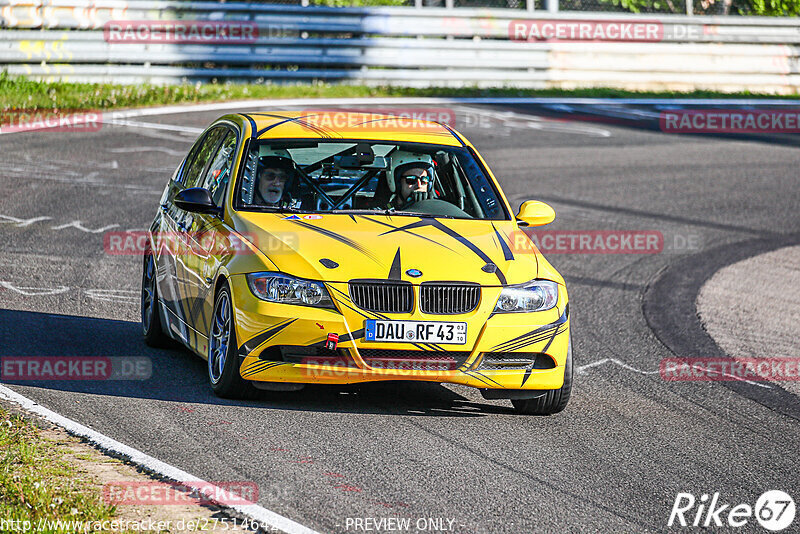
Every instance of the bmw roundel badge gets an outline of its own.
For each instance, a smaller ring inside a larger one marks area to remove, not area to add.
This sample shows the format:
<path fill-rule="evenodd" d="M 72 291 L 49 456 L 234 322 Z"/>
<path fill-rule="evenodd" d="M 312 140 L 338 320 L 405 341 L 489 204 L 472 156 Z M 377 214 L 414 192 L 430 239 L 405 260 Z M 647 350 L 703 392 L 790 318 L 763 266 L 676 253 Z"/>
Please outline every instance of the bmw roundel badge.
<path fill-rule="evenodd" d="M 421 276 L 422 272 L 420 270 L 416 269 L 407 269 L 406 274 L 412 277 L 416 278 Z"/>

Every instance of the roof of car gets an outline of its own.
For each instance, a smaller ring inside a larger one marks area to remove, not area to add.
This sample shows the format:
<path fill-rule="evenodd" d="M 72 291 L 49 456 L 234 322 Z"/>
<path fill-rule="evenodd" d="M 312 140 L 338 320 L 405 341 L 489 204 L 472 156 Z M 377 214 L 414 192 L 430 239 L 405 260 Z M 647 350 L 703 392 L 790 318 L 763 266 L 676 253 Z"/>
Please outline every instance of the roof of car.
<path fill-rule="evenodd" d="M 398 141 L 437 144 L 452 146 L 463 146 L 459 136 L 447 126 L 437 122 L 418 119 L 412 116 L 393 115 L 341 110 L 262 112 L 242 113 L 254 126 L 254 139 L 290 139 L 299 138 L 322 139 L 353 139 Z"/>

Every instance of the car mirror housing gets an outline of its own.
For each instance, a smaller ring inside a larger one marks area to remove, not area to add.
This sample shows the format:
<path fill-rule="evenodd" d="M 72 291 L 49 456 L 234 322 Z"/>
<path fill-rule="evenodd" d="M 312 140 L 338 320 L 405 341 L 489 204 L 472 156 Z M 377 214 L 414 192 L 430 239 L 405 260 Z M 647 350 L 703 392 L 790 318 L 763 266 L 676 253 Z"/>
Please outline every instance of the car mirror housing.
<path fill-rule="evenodd" d="M 518 213 L 515 218 L 524 224 L 524 226 L 541 226 L 549 224 L 555 220 L 555 212 L 551 206 L 543 202 L 531 200 L 525 202 L 521 205 Z"/>
<path fill-rule="evenodd" d="M 221 215 L 222 209 L 215 205 L 210 191 L 204 188 L 198 187 L 184 189 L 174 196 L 174 204 L 181 209 L 194 213 Z"/>

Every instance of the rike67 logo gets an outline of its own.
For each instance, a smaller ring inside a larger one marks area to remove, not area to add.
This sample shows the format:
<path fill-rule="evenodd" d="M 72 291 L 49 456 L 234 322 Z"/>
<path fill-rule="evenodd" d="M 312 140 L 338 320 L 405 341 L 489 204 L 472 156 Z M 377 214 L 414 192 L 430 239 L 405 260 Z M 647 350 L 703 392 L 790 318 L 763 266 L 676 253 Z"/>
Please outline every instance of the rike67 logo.
<path fill-rule="evenodd" d="M 755 520 L 762 527 L 770 531 L 782 531 L 793 523 L 796 512 L 795 502 L 789 494 L 779 490 L 771 490 L 762 494 L 756 501 L 754 507 L 747 503 L 732 504 L 720 499 L 720 493 L 702 494 L 699 499 L 690 493 L 677 493 L 668 521 L 668 527 L 699 527 L 703 528 L 716 527 L 743 527 Z"/>

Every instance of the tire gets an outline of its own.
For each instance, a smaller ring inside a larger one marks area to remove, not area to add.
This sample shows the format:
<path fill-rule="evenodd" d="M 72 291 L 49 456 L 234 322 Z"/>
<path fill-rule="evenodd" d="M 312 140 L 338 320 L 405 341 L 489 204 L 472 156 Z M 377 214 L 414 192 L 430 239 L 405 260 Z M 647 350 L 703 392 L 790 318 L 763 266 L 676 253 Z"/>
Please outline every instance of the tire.
<path fill-rule="evenodd" d="M 237 399 L 250 399 L 256 397 L 258 393 L 251 383 L 243 379 L 239 372 L 238 346 L 235 331 L 230 290 L 226 283 L 216 294 L 209 332 L 208 355 L 208 376 L 210 385 L 215 395 L 222 398 Z"/>
<path fill-rule="evenodd" d="M 160 308 L 158 304 L 158 296 L 156 278 L 156 268 L 154 259 L 149 246 L 145 250 L 142 279 L 141 308 L 141 321 L 144 339 L 145 342 L 148 346 L 156 348 L 163 348 L 169 346 L 171 340 L 163 331 L 160 314 Z"/>
<path fill-rule="evenodd" d="M 511 401 L 516 411 L 521 414 L 530 415 L 548 415 L 560 412 L 565 408 L 569 401 L 571 394 L 573 378 L 573 363 L 571 337 L 568 343 L 568 350 L 565 368 L 565 373 L 563 386 L 559 389 L 549 391 L 542 396 L 530 399 L 512 399 Z"/>

